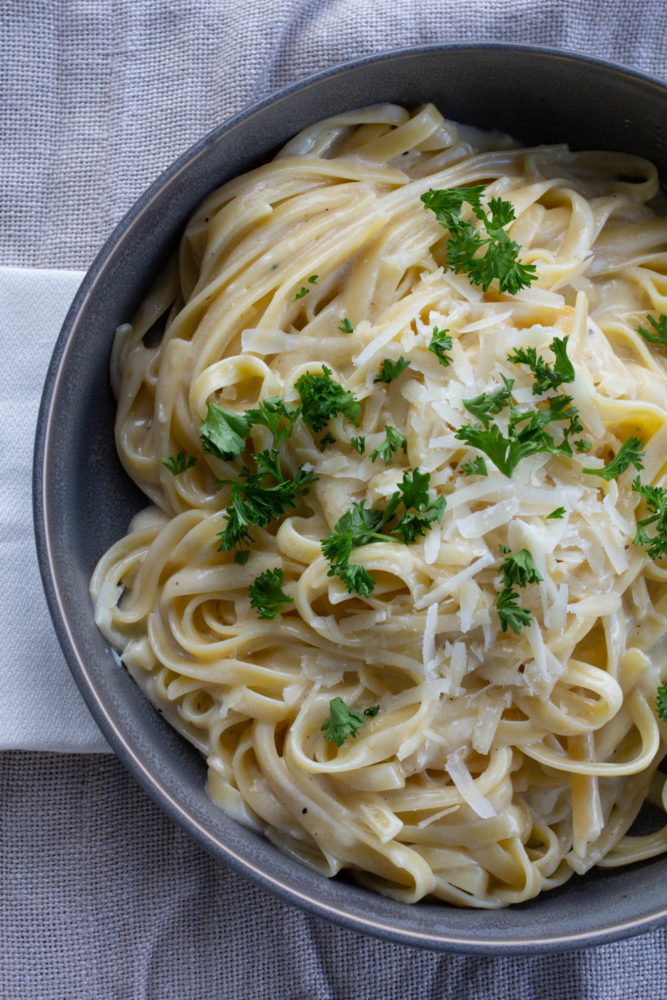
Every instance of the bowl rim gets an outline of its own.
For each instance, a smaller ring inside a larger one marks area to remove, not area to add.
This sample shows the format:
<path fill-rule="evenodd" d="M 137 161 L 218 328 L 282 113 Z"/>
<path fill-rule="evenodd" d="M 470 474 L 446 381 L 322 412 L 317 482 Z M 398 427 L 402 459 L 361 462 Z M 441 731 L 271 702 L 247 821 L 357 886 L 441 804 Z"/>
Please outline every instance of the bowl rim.
<path fill-rule="evenodd" d="M 667 100 L 667 83 L 649 74 L 606 60 L 559 48 L 526 43 L 460 41 L 389 49 L 346 61 L 301 78 L 248 105 L 213 127 L 169 164 L 136 199 L 111 232 L 87 270 L 68 311 L 54 347 L 45 378 L 36 425 L 33 464 L 33 522 L 40 573 L 49 611 L 65 660 L 88 707 L 114 753 L 158 806 L 215 858 L 284 901 L 345 928 L 372 935 L 397 944 L 465 954 L 504 955 L 564 951 L 596 945 L 650 931 L 667 924 L 667 904 L 639 917 L 569 934 L 556 931 L 550 936 L 511 938 L 505 936 L 428 933 L 401 928 L 367 914 L 362 917 L 291 886 L 233 850 L 195 820 L 167 788 L 160 775 L 148 769 L 124 732 L 116 725 L 77 650 L 77 643 L 57 580 L 57 569 L 50 540 L 49 487 L 46 469 L 54 436 L 52 413 L 55 398 L 67 361 L 72 336 L 79 317 L 94 291 L 123 236 L 171 182 L 224 135 L 269 106 L 328 80 L 371 64 L 453 51 L 523 53 L 567 63 L 581 64 L 653 87 Z"/>

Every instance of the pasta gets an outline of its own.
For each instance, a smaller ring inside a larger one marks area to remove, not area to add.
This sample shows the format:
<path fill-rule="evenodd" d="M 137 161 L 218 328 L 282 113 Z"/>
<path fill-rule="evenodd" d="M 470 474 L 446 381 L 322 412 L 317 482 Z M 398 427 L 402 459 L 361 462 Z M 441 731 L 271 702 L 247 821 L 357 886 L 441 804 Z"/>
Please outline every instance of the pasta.
<path fill-rule="evenodd" d="M 649 548 L 661 523 L 647 491 L 666 483 L 667 351 L 653 331 L 667 308 L 667 223 L 657 209 L 658 179 L 653 165 L 632 155 L 570 151 L 562 145 L 524 149 L 501 134 L 486 134 L 448 122 L 430 104 L 414 112 L 388 104 L 343 114 L 304 130 L 269 163 L 221 186 L 193 213 L 180 244 L 133 321 L 116 331 L 110 372 L 117 401 L 116 442 L 123 465 L 152 503 L 99 561 L 91 583 L 97 624 L 146 696 L 207 759 L 209 793 L 223 810 L 328 877 L 347 869 L 364 885 L 408 903 L 432 896 L 452 904 L 490 908 L 521 902 L 597 865 L 614 866 L 654 856 L 667 848 L 667 829 L 637 836 L 628 832 L 644 803 L 667 809 L 666 781 L 659 771 L 667 731 L 656 710 L 656 691 L 666 677 L 667 563 Z M 496 276 L 482 286 L 456 267 L 447 230 L 422 195 L 483 186 L 484 213 L 474 211 L 474 192 L 458 205 L 461 233 L 480 232 L 493 200 L 512 203 L 514 218 L 502 224 L 531 274 L 521 288 L 502 291 Z M 334 398 L 328 415 L 308 421 L 308 391 Z M 266 501 L 284 505 L 247 521 L 251 485 Z M 224 444 L 204 429 L 221 412 Z M 277 603 L 263 606 L 263 585 Z"/>

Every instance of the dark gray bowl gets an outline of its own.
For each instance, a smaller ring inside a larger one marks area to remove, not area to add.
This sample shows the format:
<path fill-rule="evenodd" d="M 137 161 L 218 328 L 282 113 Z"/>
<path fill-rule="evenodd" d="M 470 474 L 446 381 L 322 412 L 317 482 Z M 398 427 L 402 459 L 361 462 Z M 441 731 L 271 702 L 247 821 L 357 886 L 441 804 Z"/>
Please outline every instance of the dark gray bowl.
<path fill-rule="evenodd" d="M 349 108 L 387 101 L 416 105 L 433 100 L 447 117 L 482 127 L 506 130 L 528 143 L 566 141 L 575 147 L 632 151 L 653 159 L 667 177 L 667 89 L 662 83 L 602 62 L 529 46 L 463 45 L 423 47 L 365 59 L 312 77 L 245 111 L 201 140 L 148 189 L 113 233 L 89 271 L 67 317 L 49 369 L 39 417 L 34 468 L 35 523 L 41 571 L 53 620 L 68 663 L 89 707 L 110 744 L 147 792 L 209 852 L 287 901 L 355 929 L 405 944 L 488 954 L 576 948 L 646 931 L 667 920 L 667 857 L 627 869 L 589 875 L 529 903 L 499 911 L 472 911 L 426 902 L 411 907 L 377 896 L 343 880 L 325 880 L 282 854 L 269 843 L 227 817 L 206 798 L 204 761 L 153 710 L 115 659 L 94 624 L 88 588 L 92 568 L 103 551 L 126 530 L 130 517 L 145 501 L 123 473 L 115 455 L 112 428 L 115 409 L 108 382 L 108 356 L 114 327 L 129 319 L 192 209 L 219 183 L 267 159 L 290 136 L 313 121 Z"/>

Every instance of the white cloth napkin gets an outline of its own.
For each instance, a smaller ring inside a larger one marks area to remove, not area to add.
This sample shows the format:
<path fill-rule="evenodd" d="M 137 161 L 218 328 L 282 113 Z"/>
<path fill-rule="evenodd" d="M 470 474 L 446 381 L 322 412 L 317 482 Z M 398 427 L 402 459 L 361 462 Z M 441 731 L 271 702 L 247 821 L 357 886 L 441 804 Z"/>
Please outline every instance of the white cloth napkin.
<path fill-rule="evenodd" d="M 0 481 L 0 576 L 3 590 L 0 606 L 0 749 L 24 749 L 69 752 L 109 752 L 109 747 L 85 705 L 68 668 L 52 627 L 41 583 L 33 537 L 31 480 L 35 428 L 42 388 L 53 346 L 68 308 L 83 276 L 81 271 L 47 270 L 0 267 L 0 455 L 3 463 Z"/>

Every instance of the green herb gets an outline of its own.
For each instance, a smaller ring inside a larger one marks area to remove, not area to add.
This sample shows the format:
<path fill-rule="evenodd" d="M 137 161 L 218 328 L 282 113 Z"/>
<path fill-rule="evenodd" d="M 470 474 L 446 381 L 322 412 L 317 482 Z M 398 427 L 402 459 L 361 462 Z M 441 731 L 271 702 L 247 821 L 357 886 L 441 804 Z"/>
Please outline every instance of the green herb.
<path fill-rule="evenodd" d="M 213 402 L 208 402 L 207 416 L 200 428 L 203 451 L 211 453 L 224 460 L 229 460 L 245 450 L 246 440 L 250 430 L 250 423 L 245 414 L 230 413 Z"/>
<path fill-rule="evenodd" d="M 437 326 L 433 326 L 431 340 L 427 349 L 437 357 L 441 365 L 445 367 L 449 366 L 452 362 L 452 358 L 446 353 L 453 347 L 453 341 L 447 330 L 439 330 Z"/>
<path fill-rule="evenodd" d="M 215 403 L 209 403 L 206 419 L 200 428 L 203 450 L 214 454 L 221 459 L 228 460 L 243 453 L 250 430 L 253 425 L 265 425 L 271 432 L 276 446 L 289 437 L 300 412 L 300 407 L 288 407 L 279 397 L 268 397 L 260 403 L 259 408 L 247 410 L 243 413 L 233 413 L 225 410 Z"/>
<path fill-rule="evenodd" d="M 397 378 L 404 371 L 411 365 L 409 360 L 401 356 L 396 362 L 392 362 L 391 359 L 385 358 L 381 364 L 378 376 L 375 376 L 374 383 L 390 383 Z"/>
<path fill-rule="evenodd" d="M 407 442 L 406 437 L 387 424 L 385 442 L 371 453 L 371 459 L 373 463 L 379 455 L 387 465 L 391 465 L 392 455 L 402 448 L 403 453 L 407 453 Z"/>
<path fill-rule="evenodd" d="M 328 537 L 320 543 L 324 555 L 330 563 L 329 576 L 338 576 L 345 584 L 349 593 L 357 593 L 363 596 L 370 596 L 375 586 L 375 581 L 365 568 L 357 564 L 350 564 L 349 559 L 353 549 L 374 541 L 387 541 L 386 537 L 378 531 L 383 522 L 383 513 L 373 508 L 366 509 L 364 499 L 356 504 L 341 517 Z"/>
<path fill-rule="evenodd" d="M 282 588 L 284 574 L 282 569 L 276 568 L 266 570 L 257 577 L 249 587 L 249 593 L 251 607 L 257 610 L 259 618 L 265 620 L 273 620 L 280 611 L 287 605 L 293 603 L 293 599 L 285 594 Z"/>
<path fill-rule="evenodd" d="M 667 345 L 667 315 L 663 315 L 659 316 L 657 322 L 652 316 L 647 315 L 646 319 L 655 332 L 653 334 L 645 328 L 640 326 L 637 331 L 647 342 L 664 345 Z"/>
<path fill-rule="evenodd" d="M 311 290 L 303 285 L 295 296 L 296 300 L 303 298 Z M 307 280 L 311 285 L 316 285 L 319 275 L 311 275 Z"/>
<path fill-rule="evenodd" d="M 563 518 L 566 512 L 565 507 L 562 506 L 555 509 L 549 514 L 546 517 L 546 519 L 559 519 Z"/>
<path fill-rule="evenodd" d="M 267 397 L 260 404 L 258 408 L 246 410 L 244 416 L 250 425 L 262 425 L 267 427 L 271 433 L 276 447 L 285 440 L 290 437 L 297 419 L 300 413 L 300 407 L 291 407 L 287 405 L 278 397 Z"/>
<path fill-rule="evenodd" d="M 365 500 L 354 504 L 339 520 L 328 537 L 321 542 L 322 551 L 330 563 L 329 576 L 338 576 L 346 585 L 348 591 L 368 596 L 373 592 L 375 582 L 371 574 L 361 566 L 349 562 L 353 549 L 370 543 L 397 539 L 406 544 L 411 544 L 426 533 L 433 521 L 441 519 L 446 506 L 446 500 L 443 495 L 434 500 L 429 499 L 430 474 L 417 470 L 406 471 L 397 489 L 390 498 L 385 511 L 365 507 Z"/>
<path fill-rule="evenodd" d="M 656 707 L 657 713 L 662 720 L 667 721 L 667 680 L 658 687 L 656 695 Z"/>
<path fill-rule="evenodd" d="M 512 554 L 509 548 L 501 545 L 501 551 L 506 557 L 500 567 L 500 571 L 503 577 L 504 588 L 497 595 L 496 605 L 503 633 L 510 627 L 517 635 L 530 623 L 532 616 L 530 610 L 521 608 L 518 603 L 519 596 L 513 587 L 525 587 L 531 583 L 538 583 L 543 579 L 537 570 L 530 552 L 526 549 L 522 549 L 516 553 Z"/>
<path fill-rule="evenodd" d="M 537 278 L 535 265 L 519 263 L 519 245 L 511 240 L 505 228 L 515 219 L 514 208 L 510 202 L 495 197 L 489 201 L 487 213 L 483 208 L 480 200 L 486 186 L 481 185 L 473 187 L 431 190 L 420 196 L 427 209 L 433 211 L 441 225 L 449 231 L 447 246 L 447 265 L 454 273 L 467 273 L 472 283 L 481 286 L 485 292 L 494 279 L 498 280 L 499 291 L 513 294 L 532 283 Z M 477 229 L 472 222 L 461 219 L 461 209 L 466 201 L 482 224 Z"/>
<path fill-rule="evenodd" d="M 575 450 L 579 453 L 586 453 L 590 452 L 593 443 L 584 439 L 579 439 L 574 442 Z"/>
<path fill-rule="evenodd" d="M 500 567 L 506 589 L 516 586 L 524 587 L 531 583 L 541 582 L 542 578 L 536 568 L 530 552 L 525 548 L 512 555 L 507 548 L 501 546 L 501 551 L 508 556 Z"/>
<path fill-rule="evenodd" d="M 494 424 L 481 428 L 466 425 L 456 431 L 455 437 L 485 453 L 502 473 L 509 478 L 520 460 L 533 454 L 548 452 L 553 454 L 572 455 L 572 449 L 568 438 L 583 429 L 575 408 L 571 406 L 572 399 L 566 395 L 547 399 L 545 407 L 531 411 L 519 411 L 510 399 L 510 416 L 507 436 Z M 567 421 L 562 441 L 558 443 L 546 429 L 551 422 Z M 473 404 L 476 400 L 464 401 L 464 405 Z"/>
<path fill-rule="evenodd" d="M 181 449 L 176 456 L 170 456 L 166 459 L 162 459 L 162 464 L 175 476 L 180 475 L 194 466 L 197 462 L 197 458 L 193 456 L 188 456 Z"/>
<path fill-rule="evenodd" d="M 631 435 L 623 444 L 612 461 L 600 469 L 584 468 L 582 472 L 599 476 L 607 481 L 614 479 L 632 465 L 638 470 L 643 469 L 643 461 L 644 456 L 643 443 L 636 437 Z"/>
<path fill-rule="evenodd" d="M 518 594 L 510 588 L 506 588 L 498 594 L 496 605 L 502 631 L 506 632 L 510 627 L 517 635 L 521 633 L 522 629 L 530 624 L 532 617 L 530 610 L 522 608 L 518 605 Z"/>
<path fill-rule="evenodd" d="M 336 439 L 329 433 L 328 433 L 318 441 L 318 447 L 321 453 L 323 452 L 329 444 L 332 444 L 336 442 Z"/>
<path fill-rule="evenodd" d="M 465 408 L 483 424 L 485 428 L 489 428 L 492 416 L 504 410 L 510 403 L 514 380 L 501 376 L 504 384 L 503 388 L 483 393 L 476 397 L 463 401 Z"/>
<path fill-rule="evenodd" d="M 234 555 L 234 562 L 239 565 L 243 565 L 247 564 L 250 554 L 250 550 L 244 549 L 246 550 L 237 550 Z"/>
<path fill-rule="evenodd" d="M 534 347 L 524 348 L 517 348 L 514 353 L 508 356 L 508 361 L 528 365 L 534 375 L 533 394 L 538 395 L 557 388 L 564 383 L 569 383 L 575 381 L 575 370 L 567 354 L 567 347 L 568 337 L 560 338 L 554 338 L 549 346 L 556 357 L 554 365 L 550 365 L 539 355 Z"/>
<path fill-rule="evenodd" d="M 379 706 L 373 706 L 364 710 L 363 714 L 349 708 L 339 696 L 329 702 L 329 716 L 322 725 L 321 729 L 325 734 L 324 738 L 335 743 L 338 747 L 342 746 L 346 738 L 351 735 L 355 739 L 358 730 L 364 725 L 367 717 L 375 716 L 379 710 Z"/>
<path fill-rule="evenodd" d="M 349 319 L 347 317 L 342 320 L 342 323 L 338 326 L 338 330 L 343 333 L 347 334 L 351 334 L 355 331 Z"/>
<path fill-rule="evenodd" d="M 353 423 L 358 424 L 361 411 L 361 405 L 351 392 L 344 390 L 340 384 L 331 378 L 332 372 L 327 366 L 323 365 L 321 374 L 305 373 L 294 383 L 302 401 L 302 416 L 305 423 L 316 431 L 321 430 L 331 418 L 341 413 Z"/>
<path fill-rule="evenodd" d="M 360 436 L 358 437 L 353 437 L 350 442 L 355 451 L 356 451 L 362 456 L 365 452 L 365 436 Z"/>
<path fill-rule="evenodd" d="M 300 467 L 294 479 L 285 479 L 280 468 L 277 449 L 272 452 L 265 451 L 254 456 L 261 472 L 253 474 L 246 468 L 242 469 L 237 481 L 223 481 L 222 485 L 229 485 L 231 504 L 224 510 L 227 519 L 224 529 L 219 533 L 221 550 L 228 551 L 241 544 L 250 544 L 253 540 L 248 529 L 254 526 L 264 527 L 296 506 L 298 497 L 307 492 L 315 478 L 313 472 Z"/>
<path fill-rule="evenodd" d="M 462 473 L 468 476 L 473 475 L 488 476 L 488 472 L 484 458 L 479 456 L 472 461 L 465 463 L 461 468 Z"/>
<path fill-rule="evenodd" d="M 641 483 L 638 476 L 632 484 L 633 491 L 638 493 L 646 502 L 647 507 L 650 513 L 648 517 L 637 521 L 637 529 L 633 544 L 640 544 L 648 549 L 648 555 L 655 560 L 667 556 L 667 492 L 664 488 Z M 650 525 L 655 525 L 655 533 L 650 537 L 646 529 Z"/>

